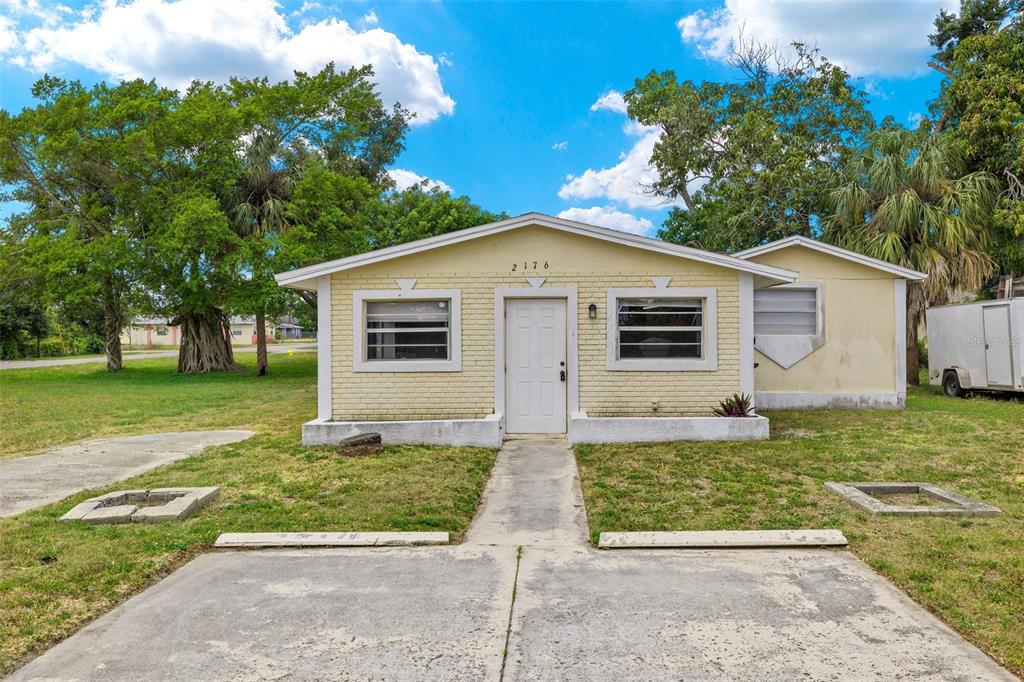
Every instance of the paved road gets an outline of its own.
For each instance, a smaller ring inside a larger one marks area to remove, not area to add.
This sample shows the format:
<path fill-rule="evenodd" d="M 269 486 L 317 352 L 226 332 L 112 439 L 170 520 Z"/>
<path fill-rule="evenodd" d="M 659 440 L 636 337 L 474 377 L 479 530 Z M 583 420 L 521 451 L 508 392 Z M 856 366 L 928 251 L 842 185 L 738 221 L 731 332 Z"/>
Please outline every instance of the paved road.
<path fill-rule="evenodd" d="M 106 358 L 102 355 L 34 360 L 0 361 L 0 370 L 35 368 L 87 364 L 105 362 Z M 290 351 L 301 352 L 307 352 L 316 350 L 316 342 L 304 343 L 275 344 L 268 346 L 268 354 L 282 354 Z M 145 359 L 171 357 L 177 357 L 178 350 L 162 350 L 158 351 L 130 352 L 123 353 L 123 360 L 127 362 L 136 359 Z M 255 346 L 246 346 L 234 348 L 234 354 L 246 354 L 257 352 Z"/>
<path fill-rule="evenodd" d="M 598 551 L 586 546 L 578 482 L 570 449 L 564 442 L 512 441 L 503 449 L 480 511 L 462 546 L 208 553 L 87 627 L 14 674 L 11 679 L 312 680 L 392 679 L 409 680 L 791 680 L 1010 680 L 1015 679 L 847 552 L 822 550 Z"/>
<path fill-rule="evenodd" d="M 84 489 L 102 486 L 138 475 L 157 467 L 198 453 L 207 447 L 237 442 L 251 437 L 254 432 L 239 430 L 209 430 L 205 431 L 174 432 L 90 440 L 60 447 L 42 454 L 0 459 L 0 517 L 15 515 L 32 508 L 63 499 Z"/>

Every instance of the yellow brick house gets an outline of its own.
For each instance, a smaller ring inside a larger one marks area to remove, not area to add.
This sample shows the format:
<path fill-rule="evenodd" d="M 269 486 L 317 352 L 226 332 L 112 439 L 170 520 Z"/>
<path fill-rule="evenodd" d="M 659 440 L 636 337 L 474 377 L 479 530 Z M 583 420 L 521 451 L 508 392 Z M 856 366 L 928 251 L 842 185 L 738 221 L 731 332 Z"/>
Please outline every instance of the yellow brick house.
<path fill-rule="evenodd" d="M 534 433 L 567 434 L 573 442 L 767 438 L 766 418 L 714 418 L 710 411 L 730 394 L 755 394 L 754 293 L 770 287 L 797 283 L 800 273 L 782 266 L 708 252 L 531 212 L 523 216 L 278 274 L 279 284 L 318 293 L 318 416 L 303 426 L 304 444 L 322 444 L 367 431 L 381 432 L 386 441 L 497 446 L 506 435 Z"/>

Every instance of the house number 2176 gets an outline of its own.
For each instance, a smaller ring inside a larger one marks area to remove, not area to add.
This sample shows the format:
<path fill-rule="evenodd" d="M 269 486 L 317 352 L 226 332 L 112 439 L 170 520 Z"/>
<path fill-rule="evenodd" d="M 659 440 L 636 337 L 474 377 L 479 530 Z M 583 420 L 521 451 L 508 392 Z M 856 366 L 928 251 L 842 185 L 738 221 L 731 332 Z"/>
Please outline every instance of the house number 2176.
<path fill-rule="evenodd" d="M 511 269 L 513 272 L 518 271 L 522 271 L 544 269 L 549 269 L 549 264 L 546 260 L 542 262 L 535 260 L 533 261 L 523 261 L 521 269 L 519 263 L 513 263 Z"/>

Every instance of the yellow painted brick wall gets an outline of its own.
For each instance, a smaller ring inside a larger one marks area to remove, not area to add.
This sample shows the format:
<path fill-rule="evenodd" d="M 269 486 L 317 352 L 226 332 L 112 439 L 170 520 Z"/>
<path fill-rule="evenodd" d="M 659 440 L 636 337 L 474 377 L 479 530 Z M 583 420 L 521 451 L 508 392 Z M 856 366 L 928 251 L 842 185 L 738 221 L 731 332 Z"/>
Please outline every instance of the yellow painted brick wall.
<path fill-rule="evenodd" d="M 546 277 L 545 287 L 578 287 L 580 407 L 592 416 L 641 416 L 705 415 L 726 396 L 739 390 L 738 273 L 732 270 L 544 228 L 527 227 L 332 275 L 332 352 L 333 419 L 338 420 L 396 420 L 482 418 L 494 410 L 494 289 L 506 287 L 529 287 L 526 277 Z M 670 287 L 713 287 L 717 289 L 718 327 L 718 372 L 656 372 L 610 371 L 606 369 L 606 326 L 607 288 L 652 287 L 650 276 L 672 276 Z M 353 372 L 353 292 L 357 290 L 398 290 L 395 278 L 416 278 L 416 289 L 460 289 L 462 301 L 462 372 Z M 588 305 L 597 304 L 598 319 L 588 320 Z M 651 402 L 660 402 L 659 412 L 653 412 Z"/>

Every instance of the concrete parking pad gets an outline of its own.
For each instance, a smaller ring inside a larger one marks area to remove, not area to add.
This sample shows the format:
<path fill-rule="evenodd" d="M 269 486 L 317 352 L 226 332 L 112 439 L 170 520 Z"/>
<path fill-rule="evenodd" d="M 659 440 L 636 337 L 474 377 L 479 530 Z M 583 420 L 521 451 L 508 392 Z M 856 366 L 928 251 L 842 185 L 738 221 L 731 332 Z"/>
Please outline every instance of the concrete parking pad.
<path fill-rule="evenodd" d="M 816 549 L 784 550 L 646 550 L 609 552 L 526 549 L 521 562 L 505 680 L 942 680 L 1011 680 L 1015 679 L 848 552 Z"/>
<path fill-rule="evenodd" d="M 847 551 L 818 549 L 598 550 L 589 547 L 574 459 L 564 440 L 508 442 L 499 457 L 481 508 L 462 546 L 396 547 L 228 552 L 204 555 L 31 662 L 10 679 L 18 681 L 87 679 L 234 680 L 576 680 L 620 682 L 627 680 L 1011 680 L 1015 679 Z"/>
<path fill-rule="evenodd" d="M 174 432 L 91 440 L 60 447 L 42 454 L 0 460 L 0 516 L 12 516 L 41 505 L 58 501 L 85 489 L 103 486 L 141 474 L 152 469 L 198 453 L 207 447 L 232 443 L 252 437 L 253 432 L 240 430 L 211 430 L 207 431 Z"/>
<path fill-rule="evenodd" d="M 497 680 L 500 672 L 516 562 L 514 548 L 386 548 L 302 551 L 227 552 L 203 555 L 162 582 L 125 603 L 15 673 L 9 680 L 281 680 Z"/>

